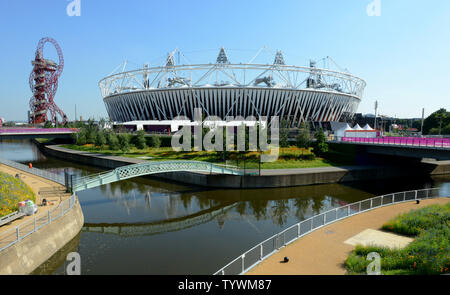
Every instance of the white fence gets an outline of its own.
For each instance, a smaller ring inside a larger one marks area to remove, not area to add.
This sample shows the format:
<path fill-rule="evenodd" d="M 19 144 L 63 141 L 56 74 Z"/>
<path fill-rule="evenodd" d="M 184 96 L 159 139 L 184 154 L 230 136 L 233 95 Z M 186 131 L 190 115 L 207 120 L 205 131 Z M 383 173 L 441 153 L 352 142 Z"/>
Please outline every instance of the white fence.
<path fill-rule="evenodd" d="M 11 246 L 35 232 L 55 220 L 67 213 L 72 208 L 76 201 L 76 196 L 74 193 L 70 198 L 63 201 L 56 207 L 50 209 L 47 212 L 35 215 L 33 219 L 25 221 L 14 228 L 12 228 L 0 234 L 0 251 L 1 251 Z M 0 163 L 37 176 L 65 185 L 65 181 L 64 177 L 50 172 L 34 168 L 29 168 L 28 166 L 12 161 L 0 158 Z"/>
<path fill-rule="evenodd" d="M 439 187 L 428 189 L 418 190 L 389 194 L 364 200 L 337 208 L 332 209 L 309 218 L 288 228 L 264 241 L 254 247 L 238 257 L 215 273 L 215 275 L 235 275 L 244 274 L 261 262 L 276 252 L 281 248 L 290 244 L 300 238 L 318 229 L 335 222 L 346 218 L 378 208 L 395 204 L 422 199 L 444 197 L 450 197 L 449 195 L 441 195 Z"/>
<path fill-rule="evenodd" d="M 62 185 L 65 185 L 65 181 L 64 176 L 61 176 L 54 173 L 42 170 L 35 168 L 29 168 L 28 166 L 12 161 L 0 158 L 0 164 L 3 164 L 22 171 L 27 172 L 46 179 L 56 182 Z"/>
<path fill-rule="evenodd" d="M 0 252 L 4 250 L 25 238 L 61 217 L 71 210 L 76 203 L 76 196 L 74 193 L 71 197 L 63 201 L 57 206 L 48 210 L 48 211 L 43 213 L 34 215 L 34 217 L 23 222 L 15 227 L 8 230 L 0 234 Z"/>

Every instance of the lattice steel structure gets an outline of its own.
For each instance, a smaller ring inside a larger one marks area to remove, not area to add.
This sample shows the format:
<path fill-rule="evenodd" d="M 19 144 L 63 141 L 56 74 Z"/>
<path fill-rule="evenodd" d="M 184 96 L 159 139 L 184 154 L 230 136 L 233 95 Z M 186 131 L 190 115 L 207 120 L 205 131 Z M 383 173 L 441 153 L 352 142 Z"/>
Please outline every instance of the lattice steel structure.
<path fill-rule="evenodd" d="M 273 64 L 234 64 L 229 61 L 225 50 L 221 48 L 215 64 L 206 64 L 175 65 L 175 51 L 169 54 L 164 66 L 154 67 L 144 66 L 141 70 L 125 71 L 105 77 L 98 83 L 111 121 L 124 122 L 139 120 L 172 120 L 181 115 L 193 121 L 194 108 L 201 108 L 206 116 L 216 116 L 224 120 L 229 116 L 234 117 L 241 116 L 245 118 L 252 115 L 256 118 L 277 116 L 288 121 L 291 127 L 297 126 L 306 121 L 322 122 L 331 121 L 339 121 L 343 115 L 353 115 L 361 101 L 366 84 L 364 80 L 345 72 L 315 67 L 315 62 L 311 62 L 309 67 L 291 66 L 286 64 L 281 51 L 277 51 Z"/>
<path fill-rule="evenodd" d="M 44 123 L 48 120 L 47 113 L 50 112 L 51 116 L 50 120 L 56 123 L 57 122 L 56 113 L 60 116 L 63 124 L 67 122 L 67 116 L 56 104 L 54 100 L 58 86 L 58 80 L 62 73 L 64 66 L 64 60 L 61 48 L 54 38 L 45 37 L 40 40 L 36 49 L 35 58 L 32 62 L 33 68 L 29 78 L 29 83 L 33 96 L 30 100 L 30 123 L 35 124 L 40 124 Z M 58 63 L 44 58 L 43 50 L 46 43 L 51 43 L 55 48 L 59 59 Z"/>
<path fill-rule="evenodd" d="M 219 174 L 242 175 L 243 174 L 237 167 L 225 166 L 222 165 L 199 161 L 162 161 L 158 162 L 147 162 L 119 167 L 109 172 L 100 173 L 77 179 L 73 179 L 73 186 L 72 188 L 74 192 L 80 191 L 88 189 L 110 183 L 146 175 L 173 172 L 185 172 L 185 171 L 210 173 Z"/>

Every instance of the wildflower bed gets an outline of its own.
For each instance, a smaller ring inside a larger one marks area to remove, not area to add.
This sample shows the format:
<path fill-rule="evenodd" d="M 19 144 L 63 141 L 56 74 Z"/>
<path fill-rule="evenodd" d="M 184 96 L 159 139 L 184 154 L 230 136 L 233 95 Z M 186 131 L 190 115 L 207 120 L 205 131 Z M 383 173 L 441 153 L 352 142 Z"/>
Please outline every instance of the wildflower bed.
<path fill-rule="evenodd" d="M 31 188 L 21 180 L 10 175 L 5 173 L 0 172 L 0 217 L 2 217 L 12 213 L 18 210 L 18 202 L 26 200 L 31 200 L 35 203 L 35 195 Z"/>
<path fill-rule="evenodd" d="M 371 261 L 366 260 L 367 255 L 372 252 L 377 252 L 381 257 L 381 273 L 388 275 L 405 274 L 409 275 L 414 274 L 448 274 L 450 266 L 450 203 L 443 205 L 434 205 L 400 215 L 384 225 L 381 229 L 416 238 L 410 245 L 403 249 L 393 249 L 370 246 L 369 247 L 357 246 L 347 259 L 345 264 L 347 269 L 350 274 L 364 274 L 368 265 Z"/>

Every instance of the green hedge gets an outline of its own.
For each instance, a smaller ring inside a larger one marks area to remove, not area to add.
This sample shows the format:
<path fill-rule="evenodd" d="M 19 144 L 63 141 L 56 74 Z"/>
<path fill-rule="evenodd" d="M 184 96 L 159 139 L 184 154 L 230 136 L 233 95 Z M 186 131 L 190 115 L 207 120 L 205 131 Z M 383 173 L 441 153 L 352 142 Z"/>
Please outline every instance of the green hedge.
<path fill-rule="evenodd" d="M 149 136 L 146 136 L 146 142 L 147 146 L 151 147 L 152 145 L 152 137 L 159 137 L 159 138 L 161 141 L 161 146 L 159 147 L 171 147 L 171 144 L 172 136 L 164 135 L 153 135 Z"/>

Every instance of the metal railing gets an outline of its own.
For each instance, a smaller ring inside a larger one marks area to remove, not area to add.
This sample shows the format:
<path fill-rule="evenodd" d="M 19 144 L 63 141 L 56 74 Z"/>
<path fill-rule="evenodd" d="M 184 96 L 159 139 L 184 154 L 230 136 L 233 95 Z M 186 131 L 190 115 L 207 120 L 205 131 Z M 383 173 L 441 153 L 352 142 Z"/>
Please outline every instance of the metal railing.
<path fill-rule="evenodd" d="M 444 197 L 450 197 L 450 195 L 441 196 L 439 187 L 430 189 L 416 190 L 390 194 L 379 196 L 336 208 L 327 211 L 311 217 L 294 225 L 271 237 L 260 243 L 235 259 L 215 273 L 215 275 L 237 275 L 245 273 L 276 252 L 281 248 L 290 244 L 300 238 L 320 228 L 343 219 L 381 207 L 422 199 Z"/>
<path fill-rule="evenodd" d="M 78 132 L 78 129 L 74 128 L 0 128 L 0 134 L 21 134 L 25 133 L 36 134 L 53 134 L 70 133 L 74 133 Z"/>
<path fill-rule="evenodd" d="M 201 172 L 213 174 L 213 173 L 237 175 L 242 175 L 242 172 L 236 167 L 232 166 L 224 167 L 226 166 L 207 162 L 197 161 L 148 161 L 142 163 L 123 166 L 117 168 L 113 170 L 108 171 L 82 177 L 70 176 L 71 190 L 75 192 L 95 187 L 114 182 L 136 177 L 153 174 L 183 171 L 192 172 Z"/>
<path fill-rule="evenodd" d="M 61 202 L 57 207 L 51 208 L 47 211 L 43 213 L 34 215 L 32 219 L 27 220 L 23 222 L 17 226 L 6 231 L 0 234 L 0 252 L 15 244 L 20 241 L 49 224 L 61 217 L 71 210 L 76 202 L 76 196 L 74 193 L 71 197 Z"/>
<path fill-rule="evenodd" d="M 58 175 L 54 173 L 42 170 L 35 168 L 29 168 L 28 166 L 12 161 L 0 158 L 0 164 L 3 164 L 34 175 L 53 181 L 58 183 L 62 185 L 65 185 L 65 181 L 64 176 Z"/>
<path fill-rule="evenodd" d="M 418 147 L 422 147 L 439 148 L 450 149 L 450 139 L 440 138 L 416 138 L 408 137 L 404 138 L 400 137 L 385 137 L 375 138 L 353 137 L 334 137 L 334 142 L 353 143 L 364 143 L 368 144 L 389 145 L 403 146 Z"/>

